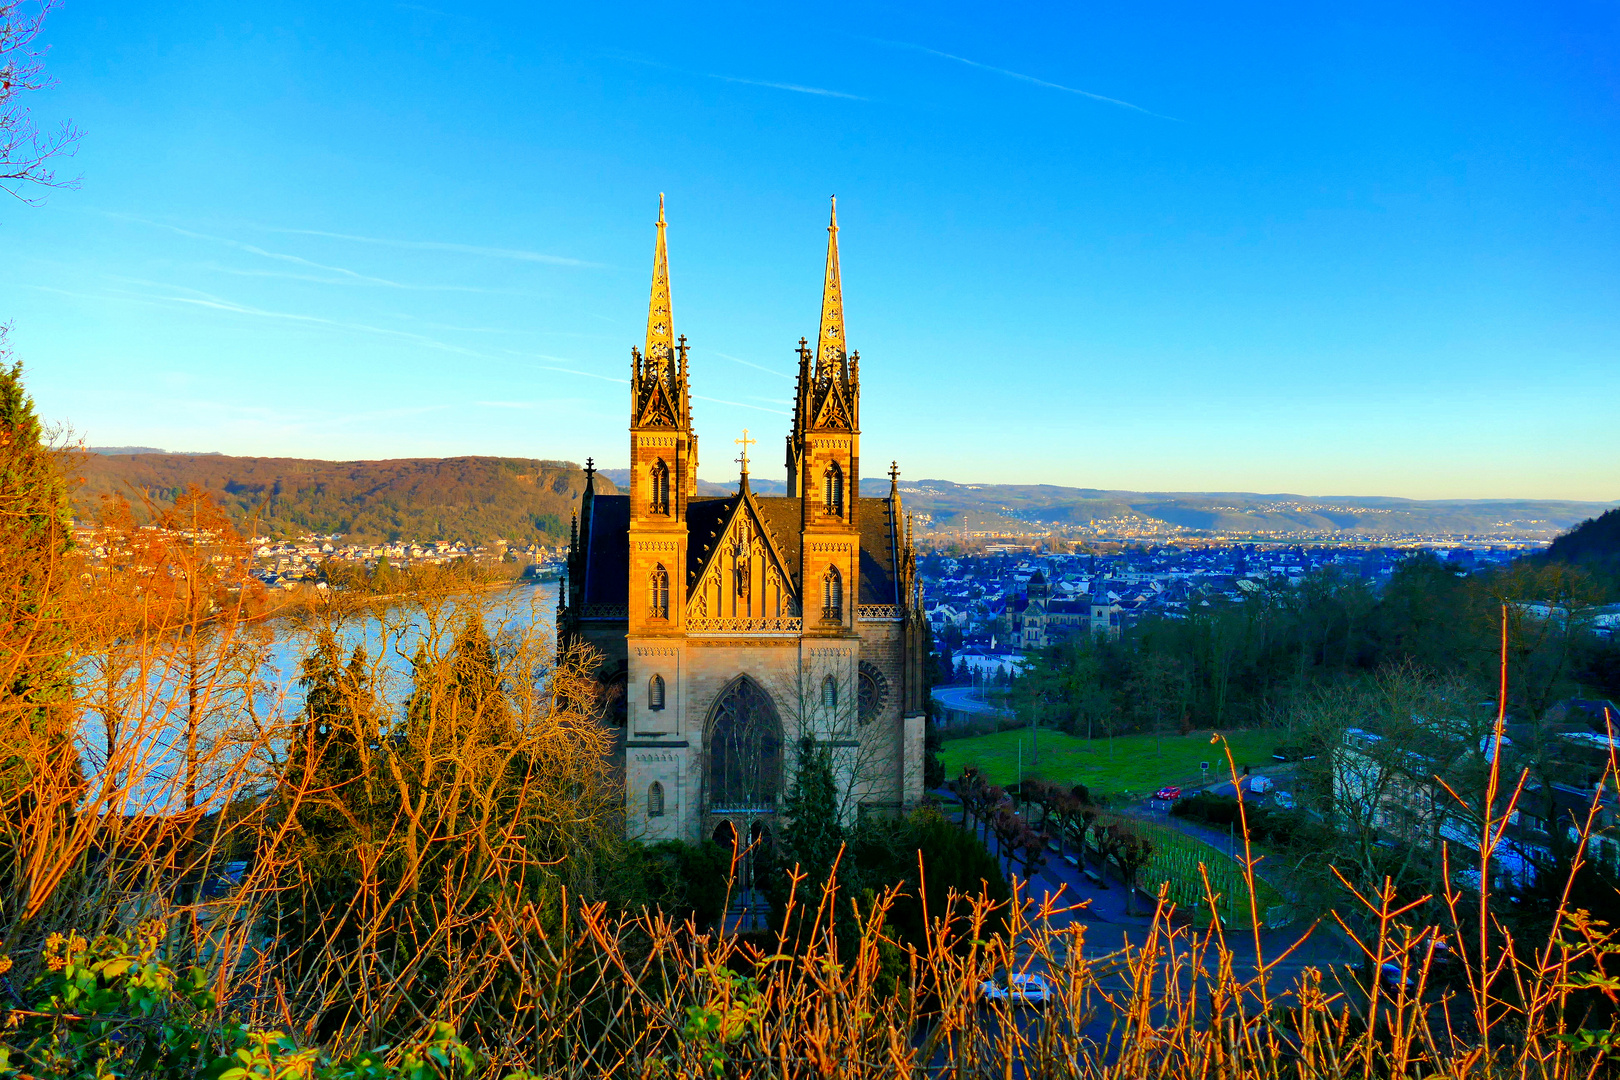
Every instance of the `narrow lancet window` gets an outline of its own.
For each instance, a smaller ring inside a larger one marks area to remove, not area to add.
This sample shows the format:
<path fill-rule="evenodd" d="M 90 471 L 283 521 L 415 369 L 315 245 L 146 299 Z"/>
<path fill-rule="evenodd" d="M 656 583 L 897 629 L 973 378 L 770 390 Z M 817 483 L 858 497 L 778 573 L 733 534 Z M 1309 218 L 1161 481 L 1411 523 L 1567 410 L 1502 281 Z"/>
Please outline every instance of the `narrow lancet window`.
<path fill-rule="evenodd" d="M 659 563 L 650 575 L 649 586 L 649 617 L 656 619 L 668 619 L 670 602 L 669 597 L 669 575 L 664 566 Z"/>
<path fill-rule="evenodd" d="M 656 711 L 665 709 L 666 686 L 664 678 L 660 674 L 655 674 L 649 679 L 648 694 L 648 709 Z"/>
<path fill-rule="evenodd" d="M 841 517 L 843 513 L 843 473 L 838 463 L 834 462 L 828 468 L 824 476 L 824 508 L 826 513 Z"/>
<path fill-rule="evenodd" d="M 670 511 L 669 469 L 664 460 L 660 459 L 652 466 L 650 474 L 650 511 L 655 514 L 668 515 Z"/>
<path fill-rule="evenodd" d="M 838 687 L 836 678 L 829 674 L 823 679 L 821 694 L 823 708 L 828 711 L 836 711 L 838 704 Z"/>
<path fill-rule="evenodd" d="M 661 783 L 654 781 L 649 786 L 647 794 L 647 816 L 650 818 L 663 816 L 665 812 L 665 793 Z"/>
<path fill-rule="evenodd" d="M 827 619 L 842 619 L 842 582 L 840 573 L 836 567 L 829 567 L 823 579 L 823 616 Z"/>

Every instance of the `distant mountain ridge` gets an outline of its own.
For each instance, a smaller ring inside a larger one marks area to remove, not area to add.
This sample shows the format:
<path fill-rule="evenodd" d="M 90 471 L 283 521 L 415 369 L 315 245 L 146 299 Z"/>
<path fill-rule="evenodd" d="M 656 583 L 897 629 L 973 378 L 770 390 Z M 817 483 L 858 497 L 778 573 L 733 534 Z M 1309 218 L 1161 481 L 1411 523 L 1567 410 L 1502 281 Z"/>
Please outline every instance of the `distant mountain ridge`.
<path fill-rule="evenodd" d="M 159 508 L 192 483 L 210 492 L 246 528 L 251 521 L 268 534 L 336 533 L 352 537 L 560 543 L 584 488 L 584 472 L 575 462 L 478 456 L 336 462 L 323 460 L 148 452 L 139 447 L 116 447 L 85 454 L 74 507 L 82 519 L 94 518 L 102 495 L 122 494 L 138 505 L 144 490 Z M 1235 493 L 1138 492 L 1039 485 L 963 484 L 938 479 L 900 480 L 906 509 L 920 513 L 933 530 L 1030 531 L 1059 527 L 1161 523 L 1224 537 L 1288 534 L 1378 538 L 1412 534 L 1549 539 L 1620 504 L 1548 500 L 1411 500 L 1387 497 Z M 628 469 L 598 469 L 598 490 L 609 495 L 628 487 Z M 719 496 L 735 492 L 736 480 L 697 482 L 700 495 Z M 751 489 L 764 496 L 785 493 L 781 479 L 750 477 Z M 863 495 L 886 495 L 890 480 L 884 476 L 862 480 Z M 1603 516 L 1620 526 L 1620 513 Z"/>
<path fill-rule="evenodd" d="M 1311 496 L 1241 492 L 1140 492 L 1041 485 L 964 484 L 938 479 L 901 480 L 899 486 L 907 509 L 926 515 L 935 530 L 1012 531 L 1080 526 L 1102 522 L 1124 523 L 1133 518 L 1221 536 L 1293 534 L 1375 538 L 1413 535 L 1476 536 L 1548 540 L 1617 504 L 1561 500 L 1416 500 L 1376 496 Z M 751 488 L 764 495 L 785 492 L 782 481 L 750 477 Z M 862 480 L 862 495 L 886 495 L 890 480 L 880 477 Z M 698 481 L 701 494 L 730 494 L 737 484 Z M 620 485 L 628 484 L 628 470 L 603 470 Z"/>
<path fill-rule="evenodd" d="M 1002 527 L 1069 526 L 1136 517 L 1197 531 L 1226 535 L 1297 533 L 1378 537 L 1417 534 L 1452 535 L 1497 535 L 1548 540 L 1579 522 L 1618 504 L 1559 500 L 1418 500 L 1373 496 L 1310 496 L 1240 492 L 1138 492 L 1039 485 L 965 485 L 943 480 L 900 481 L 900 489 L 908 507 L 929 515 L 935 528 L 993 529 Z M 863 492 L 887 488 L 888 482 L 863 481 Z"/>
<path fill-rule="evenodd" d="M 103 496 L 122 495 L 134 505 L 138 521 L 144 519 L 146 499 L 159 511 L 193 483 L 210 493 L 242 528 L 273 536 L 334 533 L 359 538 L 484 542 L 498 538 L 519 544 L 564 542 L 585 481 L 583 470 L 574 462 L 473 456 L 441 459 L 395 459 L 340 462 L 303 459 L 155 453 L 92 452 L 82 457 L 81 485 L 74 494 L 75 512 L 81 520 L 94 520 Z M 602 481 L 599 490 L 616 491 L 611 481 Z"/>

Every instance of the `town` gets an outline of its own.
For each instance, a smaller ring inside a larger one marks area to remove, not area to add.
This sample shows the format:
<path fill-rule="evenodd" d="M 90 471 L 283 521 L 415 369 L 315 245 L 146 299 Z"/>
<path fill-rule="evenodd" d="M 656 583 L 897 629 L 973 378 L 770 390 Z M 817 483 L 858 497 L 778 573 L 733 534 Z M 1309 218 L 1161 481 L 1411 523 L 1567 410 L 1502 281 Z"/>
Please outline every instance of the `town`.
<path fill-rule="evenodd" d="M 926 613 L 939 650 L 950 654 L 953 672 L 968 677 L 1017 670 L 1022 656 L 1080 633 L 1114 635 L 1148 617 L 1182 618 L 1192 609 L 1236 603 L 1269 587 L 1300 584 L 1310 573 L 1327 570 L 1377 583 L 1388 580 L 1399 563 L 1418 550 L 1432 550 L 1461 574 L 1505 566 L 1539 546 L 1521 542 L 1459 547 L 1239 544 L 1097 545 L 1097 551 L 1055 552 L 994 542 L 980 545 L 971 555 L 956 544 L 927 554 L 918 561 Z"/>

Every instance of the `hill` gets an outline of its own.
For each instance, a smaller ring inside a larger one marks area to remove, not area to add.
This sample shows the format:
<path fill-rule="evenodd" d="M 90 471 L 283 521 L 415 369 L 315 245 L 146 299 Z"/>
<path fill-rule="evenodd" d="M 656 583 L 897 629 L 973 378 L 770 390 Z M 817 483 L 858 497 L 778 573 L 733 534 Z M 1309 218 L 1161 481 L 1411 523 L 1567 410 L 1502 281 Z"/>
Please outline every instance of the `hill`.
<path fill-rule="evenodd" d="M 1549 560 L 1585 566 L 1610 574 L 1620 574 L 1620 507 L 1586 520 L 1570 531 L 1556 538 L 1547 550 L 1546 556 Z"/>
<path fill-rule="evenodd" d="M 1059 530 L 1127 531 L 1135 524 L 1231 539 L 1258 538 L 1364 539 L 1373 542 L 1401 537 L 1486 538 L 1504 540 L 1547 540 L 1615 504 L 1554 500 L 1416 500 L 1371 496 L 1303 496 L 1294 494 L 1151 492 L 1074 488 L 1051 485 L 961 484 L 944 479 L 899 482 L 907 508 L 923 516 L 924 531 L 998 531 L 1025 533 Z M 700 494 L 723 495 L 736 491 L 735 478 L 720 482 L 698 480 Z M 780 494 L 786 489 L 782 481 L 751 475 L 751 487 L 759 494 Z M 863 478 L 862 495 L 880 496 L 888 493 L 889 480 L 884 476 Z M 628 482 L 628 469 L 604 471 L 622 486 Z"/>
<path fill-rule="evenodd" d="M 584 484 L 584 472 L 573 462 L 487 457 L 334 461 L 157 453 L 90 453 L 82 457 L 81 484 L 75 494 L 75 512 L 82 520 L 93 518 L 103 496 L 121 495 L 129 499 L 141 519 L 147 499 L 160 510 L 193 483 L 209 492 L 243 528 L 274 536 L 337 533 L 353 538 L 486 541 L 500 537 L 518 544 L 564 542 Z M 611 480 L 602 480 L 598 490 L 616 492 Z"/>
<path fill-rule="evenodd" d="M 1380 539 L 1407 536 L 1469 536 L 1508 539 L 1547 539 L 1614 504 L 1552 500 L 1413 500 L 1385 497 L 1238 493 L 1137 492 L 1038 485 L 965 485 L 942 480 L 902 481 L 900 487 L 908 508 L 927 514 L 935 529 L 1006 530 L 1060 529 L 1142 519 L 1194 532 L 1235 538 L 1277 536 Z M 863 493 L 887 489 L 888 481 L 863 480 Z"/>
<path fill-rule="evenodd" d="M 584 483 L 583 471 L 573 462 L 487 457 L 337 461 L 153 452 L 141 447 L 108 447 L 87 453 L 75 507 L 82 518 L 94 515 L 100 496 L 117 492 L 139 504 L 142 490 L 161 507 L 191 483 L 206 489 L 244 525 L 257 515 L 259 531 L 277 535 L 336 533 L 357 537 L 484 541 L 498 537 L 517 543 L 563 541 Z M 1593 519 L 1563 542 L 1564 558 L 1590 562 L 1589 547 L 1620 528 L 1611 504 L 1546 500 L 1417 500 L 1245 493 L 1136 492 L 1041 485 L 965 484 L 935 479 L 901 482 L 903 497 L 925 531 L 1043 532 L 1052 529 L 1116 533 L 1137 524 L 1234 539 L 1271 537 L 1378 540 L 1409 536 L 1548 540 L 1588 519 Z M 599 470 L 600 491 L 613 494 L 628 484 L 628 469 Z M 725 495 L 735 490 L 735 479 L 698 481 L 700 495 Z M 783 482 L 761 476 L 750 480 L 759 494 L 782 494 Z M 887 494 L 887 476 L 863 479 L 863 495 Z"/>

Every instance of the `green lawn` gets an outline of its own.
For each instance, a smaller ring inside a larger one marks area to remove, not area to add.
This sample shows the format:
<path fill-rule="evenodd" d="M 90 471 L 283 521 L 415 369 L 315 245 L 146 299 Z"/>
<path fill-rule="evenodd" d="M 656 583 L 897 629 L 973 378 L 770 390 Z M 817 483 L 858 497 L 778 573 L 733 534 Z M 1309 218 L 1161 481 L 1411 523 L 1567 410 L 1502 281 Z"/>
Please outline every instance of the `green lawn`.
<path fill-rule="evenodd" d="M 1186 786 L 1201 782 L 1200 761 L 1211 762 L 1211 782 L 1230 779 L 1223 746 L 1211 744 L 1208 731 L 1185 736 L 1128 735 L 1109 739 L 1090 740 L 1050 730 L 1038 731 L 1038 758 L 1028 728 L 1019 729 L 943 742 L 940 754 L 948 779 L 957 777 L 965 765 L 977 765 L 993 783 L 1005 785 L 1018 781 L 1021 749 L 1023 777 L 1037 777 L 1061 784 L 1084 784 L 1094 793 L 1149 793 L 1167 784 Z M 1271 764 L 1273 750 L 1283 739 L 1278 731 L 1236 731 L 1227 735 L 1237 766 Z"/>

